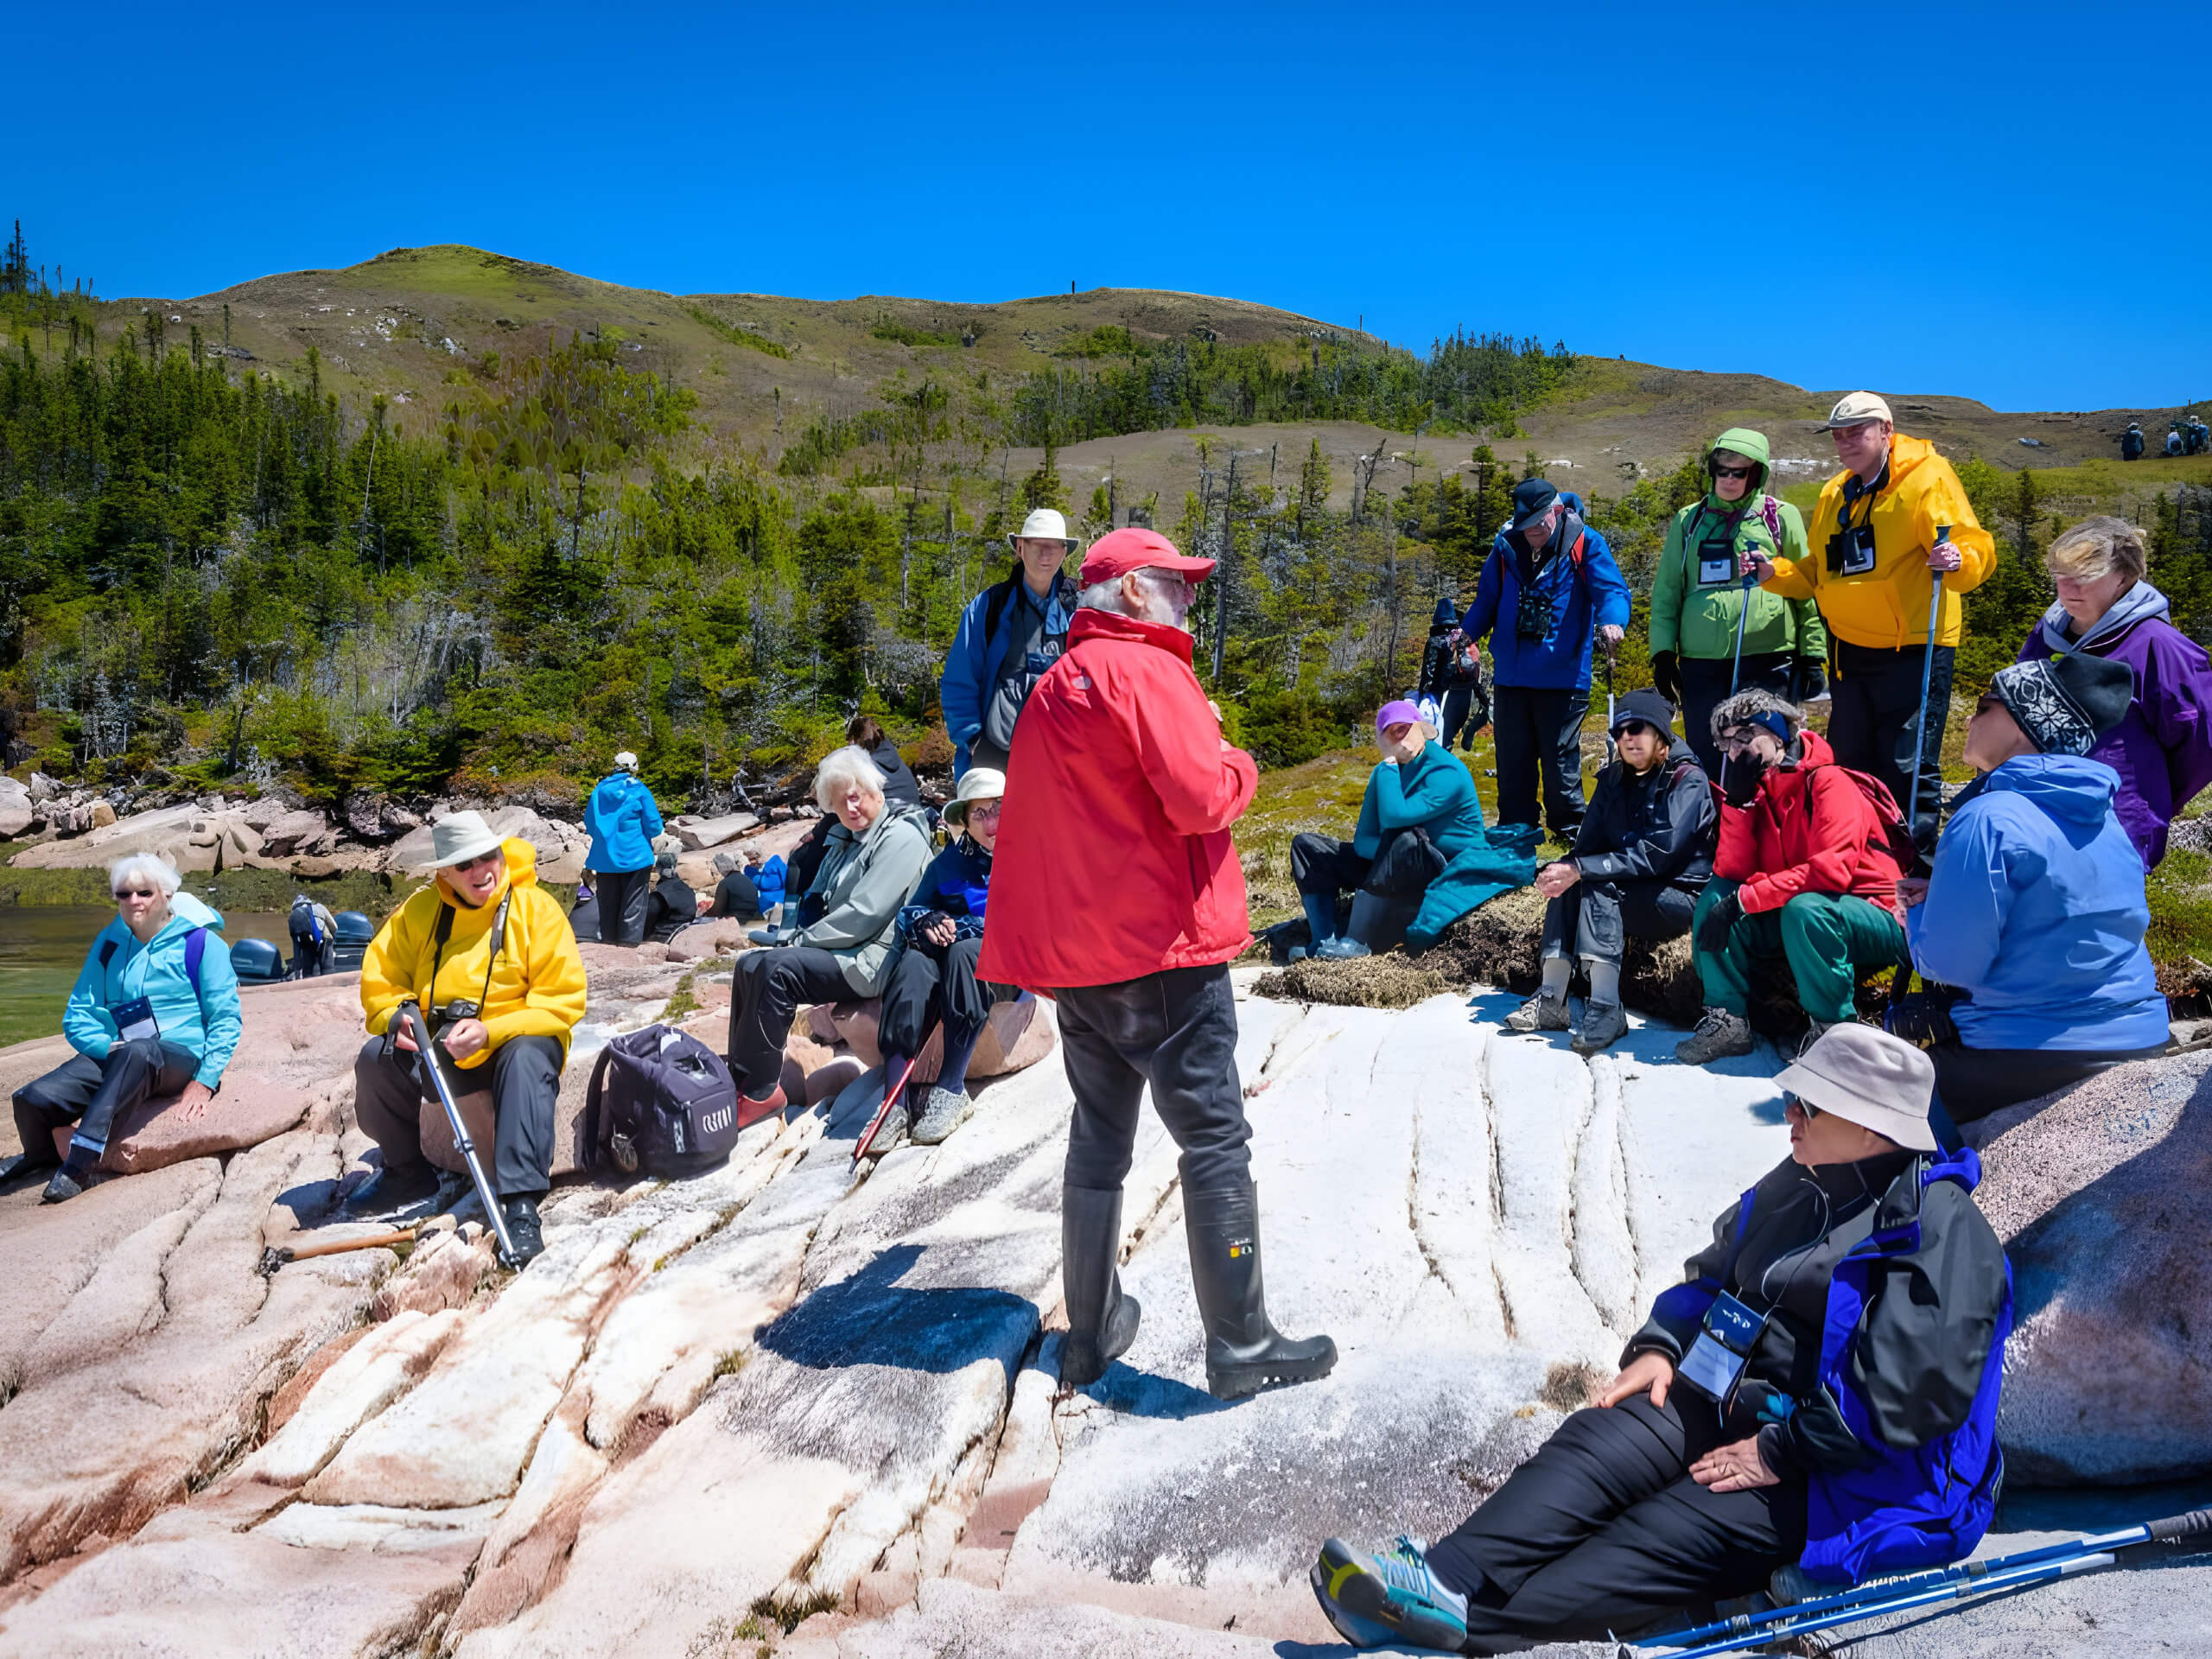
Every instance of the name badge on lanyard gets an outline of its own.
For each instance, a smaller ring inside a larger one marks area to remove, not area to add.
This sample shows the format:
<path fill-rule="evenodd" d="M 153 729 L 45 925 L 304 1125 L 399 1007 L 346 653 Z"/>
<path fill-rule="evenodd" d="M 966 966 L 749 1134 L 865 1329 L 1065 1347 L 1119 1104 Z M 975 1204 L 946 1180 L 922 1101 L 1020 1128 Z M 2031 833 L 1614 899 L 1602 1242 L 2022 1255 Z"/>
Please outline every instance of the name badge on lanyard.
<path fill-rule="evenodd" d="M 160 1028 L 149 999 L 141 996 L 114 1006 L 111 1011 L 121 1040 L 134 1041 L 158 1037 Z"/>
<path fill-rule="evenodd" d="M 1700 1389 L 1717 1403 L 1726 1404 L 1763 1330 L 1767 1319 L 1725 1292 L 1717 1296 L 1703 1322 L 1703 1328 L 1677 1370 L 1678 1376 Z"/>
<path fill-rule="evenodd" d="M 1738 563 L 1732 539 L 1708 539 L 1700 544 L 1697 563 L 1697 579 L 1699 585 L 1724 585 L 1734 582 L 1738 573 Z"/>

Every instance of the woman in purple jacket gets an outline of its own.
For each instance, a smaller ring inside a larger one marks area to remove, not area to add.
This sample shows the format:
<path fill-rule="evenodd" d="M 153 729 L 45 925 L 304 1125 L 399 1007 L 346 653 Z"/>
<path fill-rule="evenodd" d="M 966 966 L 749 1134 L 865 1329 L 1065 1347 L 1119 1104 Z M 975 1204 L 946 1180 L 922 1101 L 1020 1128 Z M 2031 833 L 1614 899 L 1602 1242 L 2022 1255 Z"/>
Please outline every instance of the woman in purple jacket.
<path fill-rule="evenodd" d="M 2171 624 L 2166 597 L 2145 579 L 2145 558 L 2140 531 L 2120 518 L 2096 516 L 2061 533 L 2045 556 L 2059 595 L 2018 654 L 2022 662 L 2076 652 L 2125 662 L 2135 676 L 2135 697 L 2120 724 L 2101 738 L 2089 754 L 2117 770 L 2121 784 L 2113 808 L 2148 870 L 2165 855 L 2170 822 L 2212 779 L 2212 735 L 2207 732 L 2208 710 L 2212 710 L 2212 664 L 2204 650 Z"/>

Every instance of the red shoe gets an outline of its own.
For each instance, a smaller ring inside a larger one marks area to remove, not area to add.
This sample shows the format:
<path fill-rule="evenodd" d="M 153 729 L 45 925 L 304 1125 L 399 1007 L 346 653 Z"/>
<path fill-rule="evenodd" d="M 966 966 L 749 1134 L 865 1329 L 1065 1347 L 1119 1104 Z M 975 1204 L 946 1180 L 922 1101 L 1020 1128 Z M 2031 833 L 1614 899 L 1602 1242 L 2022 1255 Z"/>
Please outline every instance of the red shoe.
<path fill-rule="evenodd" d="M 785 1109 L 789 1101 L 779 1080 L 767 1096 L 757 1099 L 741 1092 L 737 1104 L 737 1126 L 741 1131 Z"/>

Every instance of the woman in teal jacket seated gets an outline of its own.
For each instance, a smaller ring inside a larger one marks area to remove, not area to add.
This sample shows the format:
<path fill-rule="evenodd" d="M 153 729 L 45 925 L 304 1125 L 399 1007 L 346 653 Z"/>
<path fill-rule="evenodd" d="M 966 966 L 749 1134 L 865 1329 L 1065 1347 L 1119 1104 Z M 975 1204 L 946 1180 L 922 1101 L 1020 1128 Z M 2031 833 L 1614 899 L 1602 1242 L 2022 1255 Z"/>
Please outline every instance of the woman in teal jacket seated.
<path fill-rule="evenodd" d="M 150 1096 L 177 1096 L 174 1110 L 188 1120 L 203 1115 L 241 1038 L 241 998 L 219 913 L 180 889 L 179 873 L 165 861 L 141 854 L 118 860 L 108 873 L 119 913 L 97 935 L 67 1004 L 63 1033 L 78 1053 L 63 1065 L 16 1090 L 12 1108 L 23 1152 L 0 1162 L 0 1182 L 59 1163 L 42 1195 L 48 1203 L 65 1201 L 81 1192 L 117 1120 Z M 74 1123 L 66 1159 L 55 1152 L 54 1131 Z"/>
<path fill-rule="evenodd" d="M 1358 957 L 1391 946 L 1401 934 L 1409 950 L 1427 950 L 1452 922 L 1496 894 L 1533 880 L 1534 861 L 1522 836 L 1495 846 L 1486 829 L 1471 775 L 1436 739 L 1410 701 L 1385 703 L 1376 715 L 1377 744 L 1383 758 L 1370 775 L 1354 837 L 1350 842 L 1316 834 L 1299 834 L 1291 842 L 1292 870 L 1306 910 L 1314 956 Z M 1338 894 L 1355 890 L 1346 934 L 1336 936 Z"/>

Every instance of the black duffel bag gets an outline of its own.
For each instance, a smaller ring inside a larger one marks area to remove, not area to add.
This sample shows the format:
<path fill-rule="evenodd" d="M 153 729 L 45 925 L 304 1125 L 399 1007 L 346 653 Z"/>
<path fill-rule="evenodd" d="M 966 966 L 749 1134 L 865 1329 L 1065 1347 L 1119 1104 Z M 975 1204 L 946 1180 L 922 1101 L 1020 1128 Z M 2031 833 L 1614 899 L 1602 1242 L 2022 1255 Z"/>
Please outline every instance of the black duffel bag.
<path fill-rule="evenodd" d="M 737 1088 L 722 1057 L 687 1033 L 656 1024 L 611 1039 L 597 1057 L 587 1095 L 583 1124 L 584 1149 L 589 1165 L 631 1174 L 677 1178 L 696 1174 L 727 1159 L 740 1133 Z"/>

